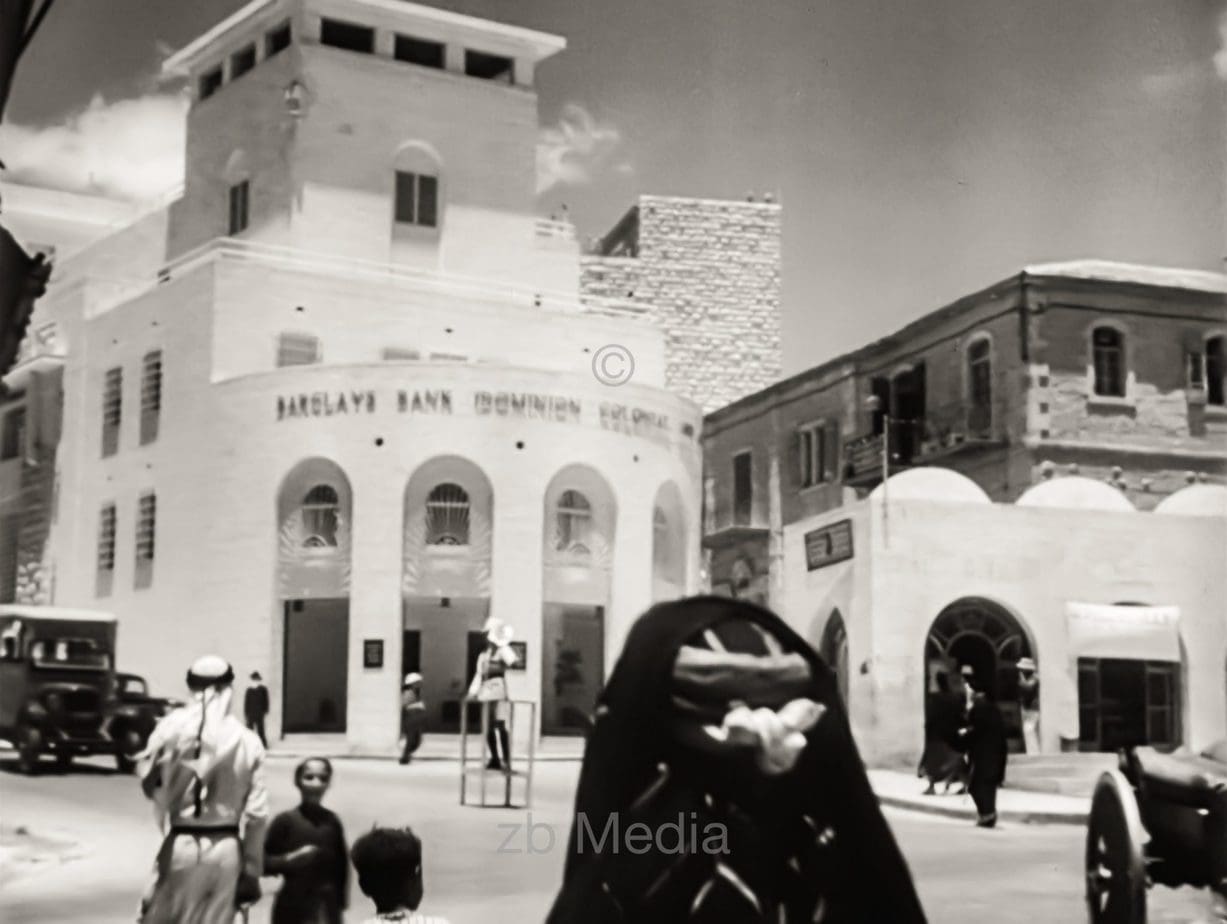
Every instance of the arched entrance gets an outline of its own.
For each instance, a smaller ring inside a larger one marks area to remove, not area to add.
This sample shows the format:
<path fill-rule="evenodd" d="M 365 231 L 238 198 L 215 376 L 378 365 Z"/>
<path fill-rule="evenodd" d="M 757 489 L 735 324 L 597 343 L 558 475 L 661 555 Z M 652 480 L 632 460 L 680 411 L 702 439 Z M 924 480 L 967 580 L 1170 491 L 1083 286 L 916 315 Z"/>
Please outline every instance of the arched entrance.
<path fill-rule="evenodd" d="M 937 676 L 942 673 L 957 675 L 965 667 L 972 667 L 975 687 L 997 703 L 1005 721 L 1011 751 L 1023 751 L 1023 741 L 1017 663 L 1023 657 L 1034 658 L 1033 646 L 1023 625 L 1002 606 L 982 598 L 963 598 L 944 608 L 931 625 L 925 644 L 925 666 L 926 692 L 937 691 Z"/>
<path fill-rule="evenodd" d="M 284 478 L 277 498 L 278 536 L 277 585 L 283 611 L 282 734 L 300 732 L 345 732 L 347 724 L 347 704 L 352 491 L 348 479 L 340 467 L 328 459 L 314 458 L 301 461 Z"/>
<path fill-rule="evenodd" d="M 824 628 L 819 648 L 819 654 L 836 675 L 838 691 L 846 709 L 848 705 L 849 685 L 848 662 L 848 638 L 843 618 L 838 609 L 833 609 Z"/>

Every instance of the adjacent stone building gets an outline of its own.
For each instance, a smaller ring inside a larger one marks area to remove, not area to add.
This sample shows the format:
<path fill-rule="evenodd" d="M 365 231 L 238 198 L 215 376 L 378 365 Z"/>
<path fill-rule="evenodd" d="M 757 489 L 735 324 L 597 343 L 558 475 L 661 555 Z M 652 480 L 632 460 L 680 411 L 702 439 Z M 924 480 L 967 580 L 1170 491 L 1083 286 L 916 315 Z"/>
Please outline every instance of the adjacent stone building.
<path fill-rule="evenodd" d="M 782 374 L 781 323 L 781 206 L 772 202 L 700 200 L 660 196 L 643 196 L 582 261 L 581 297 L 623 300 L 642 306 L 666 334 L 666 387 L 698 403 L 708 413 L 776 382 Z"/>

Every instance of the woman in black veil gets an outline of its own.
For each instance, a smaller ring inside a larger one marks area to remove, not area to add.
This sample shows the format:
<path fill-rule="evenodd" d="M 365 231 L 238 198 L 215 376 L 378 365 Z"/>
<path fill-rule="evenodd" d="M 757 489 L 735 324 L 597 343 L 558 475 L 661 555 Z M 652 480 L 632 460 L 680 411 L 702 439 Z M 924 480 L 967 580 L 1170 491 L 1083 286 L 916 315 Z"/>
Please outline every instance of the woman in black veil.
<path fill-rule="evenodd" d="M 887 922 L 903 924 L 926 921 L 906 865 L 881 812 L 854 743 L 832 672 L 803 640 L 770 611 L 743 601 L 719 597 L 700 597 L 656 605 L 634 624 L 598 705 L 581 772 L 563 882 L 546 924 L 610 924 L 621 921 L 647 922 Z"/>

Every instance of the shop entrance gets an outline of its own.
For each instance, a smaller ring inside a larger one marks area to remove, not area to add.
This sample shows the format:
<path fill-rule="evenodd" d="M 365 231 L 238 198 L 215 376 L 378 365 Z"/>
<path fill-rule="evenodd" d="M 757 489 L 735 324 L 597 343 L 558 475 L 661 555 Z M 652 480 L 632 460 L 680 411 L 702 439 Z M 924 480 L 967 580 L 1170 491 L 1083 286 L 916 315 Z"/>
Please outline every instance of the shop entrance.
<path fill-rule="evenodd" d="M 965 667 L 972 667 L 975 688 L 997 704 L 1005 723 L 1009 747 L 1013 753 L 1025 750 L 1019 694 L 1017 663 L 1021 657 L 1034 657 L 1028 637 L 1022 625 L 1004 608 L 990 601 L 979 598 L 964 598 L 945 608 L 933 622 L 926 640 L 924 675 L 929 693 L 936 690 L 936 676 L 943 673 L 957 674 Z"/>
<path fill-rule="evenodd" d="M 346 731 L 349 627 L 347 598 L 286 601 L 284 612 L 283 729 L 284 733 L 341 733 Z"/>
<path fill-rule="evenodd" d="M 482 640 L 481 630 L 488 616 L 489 599 L 470 597 L 412 597 L 404 598 L 402 646 L 402 673 L 417 672 L 422 675 L 422 694 L 426 709 L 426 731 L 458 734 L 460 728 L 460 708 L 471 680 L 477 654 L 472 651 L 474 636 Z"/>
<path fill-rule="evenodd" d="M 585 735 L 599 693 L 604 683 L 604 608 L 600 606 L 546 603 L 544 607 L 542 715 L 542 730 L 545 735 Z"/>
<path fill-rule="evenodd" d="M 1148 745 L 1163 749 L 1173 749 L 1179 745 L 1181 734 L 1179 704 L 1180 666 L 1174 663 L 1110 658 L 1078 658 L 1080 736 L 1079 749 L 1085 751 L 1112 752 L 1127 746 Z"/>

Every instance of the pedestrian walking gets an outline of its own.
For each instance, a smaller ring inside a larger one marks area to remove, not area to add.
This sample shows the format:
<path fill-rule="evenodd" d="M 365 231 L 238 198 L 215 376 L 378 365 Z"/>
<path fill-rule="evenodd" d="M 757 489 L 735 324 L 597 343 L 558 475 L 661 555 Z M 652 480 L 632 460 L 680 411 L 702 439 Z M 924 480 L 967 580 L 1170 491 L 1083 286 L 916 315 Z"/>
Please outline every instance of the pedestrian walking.
<path fill-rule="evenodd" d="M 377 915 L 364 923 L 397 922 L 404 924 L 448 924 L 443 918 L 417 913 L 424 894 L 421 842 L 411 829 L 374 828 L 355 842 L 352 852 L 352 861 L 357 872 L 360 889 L 376 904 Z"/>
<path fill-rule="evenodd" d="M 265 718 L 270 710 L 270 700 L 268 691 L 258 671 L 253 671 L 250 676 L 250 682 L 244 697 L 244 713 L 247 726 L 257 734 L 263 746 L 267 749 L 267 741 L 265 731 Z"/>
<path fill-rule="evenodd" d="M 770 611 L 744 600 L 706 596 L 655 605 L 632 626 L 616 665 L 600 697 L 584 755 L 562 885 L 546 924 L 605 924 L 633 920 L 762 924 L 771 920 L 911 924 L 926 920 L 908 870 L 879 806 L 854 743 L 833 672 L 807 643 Z M 648 846 L 630 840 L 641 823 L 657 835 Z"/>
<path fill-rule="evenodd" d="M 514 630 L 500 620 L 491 618 L 485 625 L 486 647 L 479 656 L 468 696 L 482 703 L 487 715 L 487 740 L 491 755 L 487 769 L 511 771 L 511 760 L 506 722 L 509 710 L 509 695 L 505 675 L 508 667 L 516 663 L 517 658 L 510 645 Z"/>
<path fill-rule="evenodd" d="M 918 769 L 918 776 L 927 777 L 929 784 L 923 794 L 934 795 L 936 783 L 944 783 L 944 792 L 948 793 L 952 782 L 963 782 L 965 792 L 966 764 L 964 756 L 959 747 L 959 736 L 963 715 L 963 695 L 949 687 L 949 674 L 943 671 L 935 675 L 936 690 L 927 695 L 925 715 L 925 747 Z"/>
<path fill-rule="evenodd" d="M 253 903 L 260 897 L 259 877 L 263 869 L 263 836 L 269 814 L 263 775 L 264 749 L 257 736 L 231 714 L 234 672 L 220 656 L 205 656 L 194 662 L 186 676 L 191 702 L 160 719 L 138 761 L 138 773 L 145 796 L 152 800 L 164 839 L 156 860 L 152 882 L 141 903 L 139 920 L 147 924 L 231 924 L 237 909 Z"/>
<path fill-rule="evenodd" d="M 426 708 L 421 698 L 421 687 L 423 679 L 420 673 L 408 673 L 402 682 L 401 703 L 401 753 L 399 762 L 403 765 L 409 763 L 412 755 L 421 744 L 426 718 Z"/>
<path fill-rule="evenodd" d="M 1016 666 L 1019 674 L 1018 685 L 1019 703 L 1025 750 L 1027 754 L 1037 754 L 1040 749 L 1038 732 L 1039 718 L 1039 684 L 1035 661 L 1029 657 L 1019 658 Z"/>
<path fill-rule="evenodd" d="M 1007 740 L 1003 718 L 997 705 L 981 692 L 975 692 L 965 736 L 970 778 L 968 788 L 977 809 L 979 827 L 993 828 L 997 820 L 996 803 L 997 791 L 1004 781 L 1007 759 Z"/>
<path fill-rule="evenodd" d="M 296 767 L 294 778 L 301 799 L 299 807 L 276 816 L 269 827 L 264 849 L 266 874 L 283 876 L 284 884 L 275 897 L 272 912 L 272 924 L 340 924 L 348 899 L 349 876 L 348 853 L 343 827 L 339 818 L 321 803 L 333 779 L 333 767 L 327 758 L 316 757 L 305 760 Z"/>

